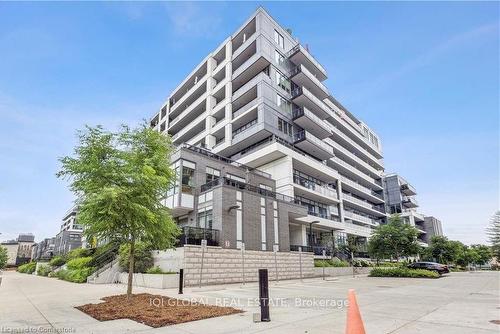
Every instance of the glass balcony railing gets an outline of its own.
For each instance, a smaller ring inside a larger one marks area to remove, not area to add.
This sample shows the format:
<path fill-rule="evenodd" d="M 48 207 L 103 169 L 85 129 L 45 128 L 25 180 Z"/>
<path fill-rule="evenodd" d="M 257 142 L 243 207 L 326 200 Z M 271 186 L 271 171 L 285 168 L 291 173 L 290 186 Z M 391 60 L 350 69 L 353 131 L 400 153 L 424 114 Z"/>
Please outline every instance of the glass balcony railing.
<path fill-rule="evenodd" d="M 327 197 L 332 197 L 330 198 L 338 199 L 337 193 L 335 189 L 325 186 L 320 185 L 315 182 L 312 181 L 298 175 L 293 175 L 293 179 L 294 183 L 311 190 Z"/>

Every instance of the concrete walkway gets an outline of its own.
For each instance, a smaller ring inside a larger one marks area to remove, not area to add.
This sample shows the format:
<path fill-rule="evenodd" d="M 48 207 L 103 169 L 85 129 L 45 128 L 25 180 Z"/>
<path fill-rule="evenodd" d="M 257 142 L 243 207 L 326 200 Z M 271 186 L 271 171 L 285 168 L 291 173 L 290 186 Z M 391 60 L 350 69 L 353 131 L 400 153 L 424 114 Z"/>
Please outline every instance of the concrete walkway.
<path fill-rule="evenodd" d="M 65 333 L 202 333 L 207 334 L 214 333 L 344 333 L 346 310 L 344 303 L 349 288 L 356 290 L 367 333 L 500 333 L 500 326 L 493 324 L 490 320 L 500 320 L 499 272 L 453 273 L 437 280 L 376 278 L 362 277 L 323 281 L 319 279 L 270 283 L 271 307 L 271 323 L 253 323 L 251 314 L 257 311 L 258 286 L 254 283 L 244 285 L 232 285 L 196 288 L 186 288 L 182 298 L 194 298 L 204 302 L 241 308 L 248 312 L 240 314 L 154 329 L 130 320 L 119 320 L 100 322 L 75 309 L 76 306 L 91 302 L 99 302 L 100 297 L 124 293 L 124 285 L 103 285 L 75 284 L 54 279 L 4 271 L 0 292 L 0 333 L 31 329 L 31 333 L 42 332 L 47 333 L 50 329 Z M 163 290 L 136 288 L 134 292 L 144 292 L 179 297 L 174 289 Z"/>

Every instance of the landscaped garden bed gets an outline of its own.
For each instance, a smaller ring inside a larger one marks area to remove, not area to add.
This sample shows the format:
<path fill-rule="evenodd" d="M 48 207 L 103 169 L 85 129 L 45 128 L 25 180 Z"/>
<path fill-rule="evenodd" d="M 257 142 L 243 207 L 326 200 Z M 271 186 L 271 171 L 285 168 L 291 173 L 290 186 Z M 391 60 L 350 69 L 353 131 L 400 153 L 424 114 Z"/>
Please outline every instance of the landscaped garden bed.
<path fill-rule="evenodd" d="M 152 327 L 159 327 L 233 314 L 244 312 L 231 307 L 224 307 L 208 305 L 172 298 L 165 296 L 143 293 L 141 294 L 134 294 L 129 301 L 126 295 L 119 295 L 106 297 L 102 298 L 104 302 L 96 304 L 88 304 L 76 307 L 81 311 L 100 321 L 105 321 L 119 319 L 130 319 Z"/>
<path fill-rule="evenodd" d="M 441 276 L 437 272 L 421 269 L 397 268 L 375 268 L 370 271 L 369 277 L 397 277 L 418 278 L 438 278 Z"/>

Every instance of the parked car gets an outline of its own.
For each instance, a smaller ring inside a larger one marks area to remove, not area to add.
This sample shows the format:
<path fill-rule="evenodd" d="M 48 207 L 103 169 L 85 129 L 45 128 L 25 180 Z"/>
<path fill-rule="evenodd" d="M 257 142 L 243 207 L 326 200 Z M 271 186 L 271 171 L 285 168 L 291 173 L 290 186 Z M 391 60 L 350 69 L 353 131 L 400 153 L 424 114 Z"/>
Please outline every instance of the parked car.
<path fill-rule="evenodd" d="M 449 273 L 449 269 L 447 265 L 445 265 L 433 262 L 415 262 L 408 265 L 408 268 L 415 269 L 423 269 L 427 270 L 434 271 L 441 275 L 447 273 Z"/>

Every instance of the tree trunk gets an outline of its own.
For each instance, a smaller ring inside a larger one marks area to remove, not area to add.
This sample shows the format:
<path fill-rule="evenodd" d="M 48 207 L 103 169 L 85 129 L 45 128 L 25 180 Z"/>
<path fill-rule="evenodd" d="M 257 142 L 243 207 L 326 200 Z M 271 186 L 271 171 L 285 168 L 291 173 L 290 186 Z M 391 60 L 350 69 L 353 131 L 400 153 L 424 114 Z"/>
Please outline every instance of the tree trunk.
<path fill-rule="evenodd" d="M 128 274 L 127 293 L 127 300 L 131 300 L 130 299 L 132 295 L 132 290 L 133 276 L 134 268 L 135 262 L 134 264 L 135 245 L 135 241 L 133 238 L 130 242 L 129 257 L 129 270 Z"/>

